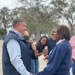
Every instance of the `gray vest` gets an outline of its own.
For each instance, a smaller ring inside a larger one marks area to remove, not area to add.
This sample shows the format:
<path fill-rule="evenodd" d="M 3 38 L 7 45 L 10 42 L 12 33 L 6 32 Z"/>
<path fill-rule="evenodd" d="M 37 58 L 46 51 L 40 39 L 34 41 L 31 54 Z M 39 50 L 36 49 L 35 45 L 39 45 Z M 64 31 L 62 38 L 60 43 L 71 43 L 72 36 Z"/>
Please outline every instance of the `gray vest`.
<path fill-rule="evenodd" d="M 11 63 L 10 60 L 9 55 L 7 51 L 7 47 L 6 47 L 9 40 L 11 39 L 15 39 L 19 44 L 20 45 L 22 58 L 20 59 L 22 59 L 24 64 L 26 68 L 30 73 L 31 69 L 31 59 L 28 46 L 26 41 L 22 38 L 19 37 L 15 32 L 11 31 L 10 31 L 8 35 L 6 37 L 4 41 L 3 46 L 2 59 L 2 63 L 3 75 L 20 75 Z M 13 45 L 13 44 L 12 43 L 12 45 Z M 12 52 L 13 52 L 13 51 L 12 50 Z"/>

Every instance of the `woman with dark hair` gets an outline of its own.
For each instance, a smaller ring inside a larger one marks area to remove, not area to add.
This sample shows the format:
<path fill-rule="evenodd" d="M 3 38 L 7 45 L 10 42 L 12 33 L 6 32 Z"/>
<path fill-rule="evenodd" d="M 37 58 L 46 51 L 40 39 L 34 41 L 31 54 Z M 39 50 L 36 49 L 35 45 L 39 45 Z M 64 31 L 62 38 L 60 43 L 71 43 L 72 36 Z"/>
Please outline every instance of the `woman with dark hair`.
<path fill-rule="evenodd" d="M 69 42 L 70 38 L 70 31 L 68 27 L 64 25 L 60 25 L 60 27 L 59 25 L 57 29 L 56 40 L 58 41 L 56 45 L 49 54 L 48 58 L 48 62 L 46 67 L 45 67 L 43 71 L 40 72 L 36 75 L 70 75 L 69 71 L 72 63 L 71 62 L 71 58 L 72 50 L 71 46 Z"/>
<path fill-rule="evenodd" d="M 37 56 L 41 56 L 40 55 L 44 54 L 44 56 L 48 54 L 44 51 L 49 49 L 47 49 L 48 47 L 47 46 L 48 38 L 46 36 L 42 36 L 38 42 L 36 44 L 36 50 L 39 52 L 35 55 Z M 48 52 L 48 51 L 47 50 L 47 52 Z"/>
<path fill-rule="evenodd" d="M 34 50 L 35 54 L 36 57 L 34 58 L 35 57 L 31 57 L 33 58 L 31 62 L 32 62 L 32 71 L 33 75 L 38 73 L 39 69 L 39 64 L 38 57 L 43 54 L 44 54 L 45 57 L 48 53 L 47 46 L 46 46 L 48 38 L 46 36 L 42 36 L 38 42 L 36 44 L 36 50 Z M 34 60 L 34 59 L 36 59 L 35 63 Z"/>

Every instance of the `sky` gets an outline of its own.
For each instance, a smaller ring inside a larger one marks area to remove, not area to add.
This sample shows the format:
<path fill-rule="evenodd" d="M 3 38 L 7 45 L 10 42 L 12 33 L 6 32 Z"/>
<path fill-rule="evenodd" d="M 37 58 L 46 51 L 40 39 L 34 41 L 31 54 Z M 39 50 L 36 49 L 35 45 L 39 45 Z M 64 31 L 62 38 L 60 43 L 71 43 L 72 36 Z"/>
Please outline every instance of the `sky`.
<path fill-rule="evenodd" d="M 20 6 L 18 2 L 18 0 L 0 0 L 0 8 L 5 7 L 9 7 L 7 8 L 12 9 L 16 7 Z"/>

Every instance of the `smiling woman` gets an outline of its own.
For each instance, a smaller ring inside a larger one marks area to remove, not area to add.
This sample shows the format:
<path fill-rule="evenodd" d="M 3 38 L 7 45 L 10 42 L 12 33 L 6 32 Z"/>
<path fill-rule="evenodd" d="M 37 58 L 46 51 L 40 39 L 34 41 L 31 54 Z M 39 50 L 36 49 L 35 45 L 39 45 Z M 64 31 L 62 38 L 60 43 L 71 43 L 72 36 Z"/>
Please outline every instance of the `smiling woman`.
<path fill-rule="evenodd" d="M 19 7 L 20 5 L 17 0 L 0 0 L 0 8 L 5 7 L 7 7 L 11 9 L 16 8 L 14 7 Z M 16 6 L 16 5 L 17 5 L 18 6 Z"/>

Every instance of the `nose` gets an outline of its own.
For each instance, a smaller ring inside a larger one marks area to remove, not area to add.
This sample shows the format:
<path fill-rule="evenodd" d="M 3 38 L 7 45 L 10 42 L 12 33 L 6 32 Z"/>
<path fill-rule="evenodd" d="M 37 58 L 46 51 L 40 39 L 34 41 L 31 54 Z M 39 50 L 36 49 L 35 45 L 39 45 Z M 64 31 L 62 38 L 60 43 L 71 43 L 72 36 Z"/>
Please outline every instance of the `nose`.
<path fill-rule="evenodd" d="M 26 32 L 28 30 L 26 26 L 25 28 Z"/>

